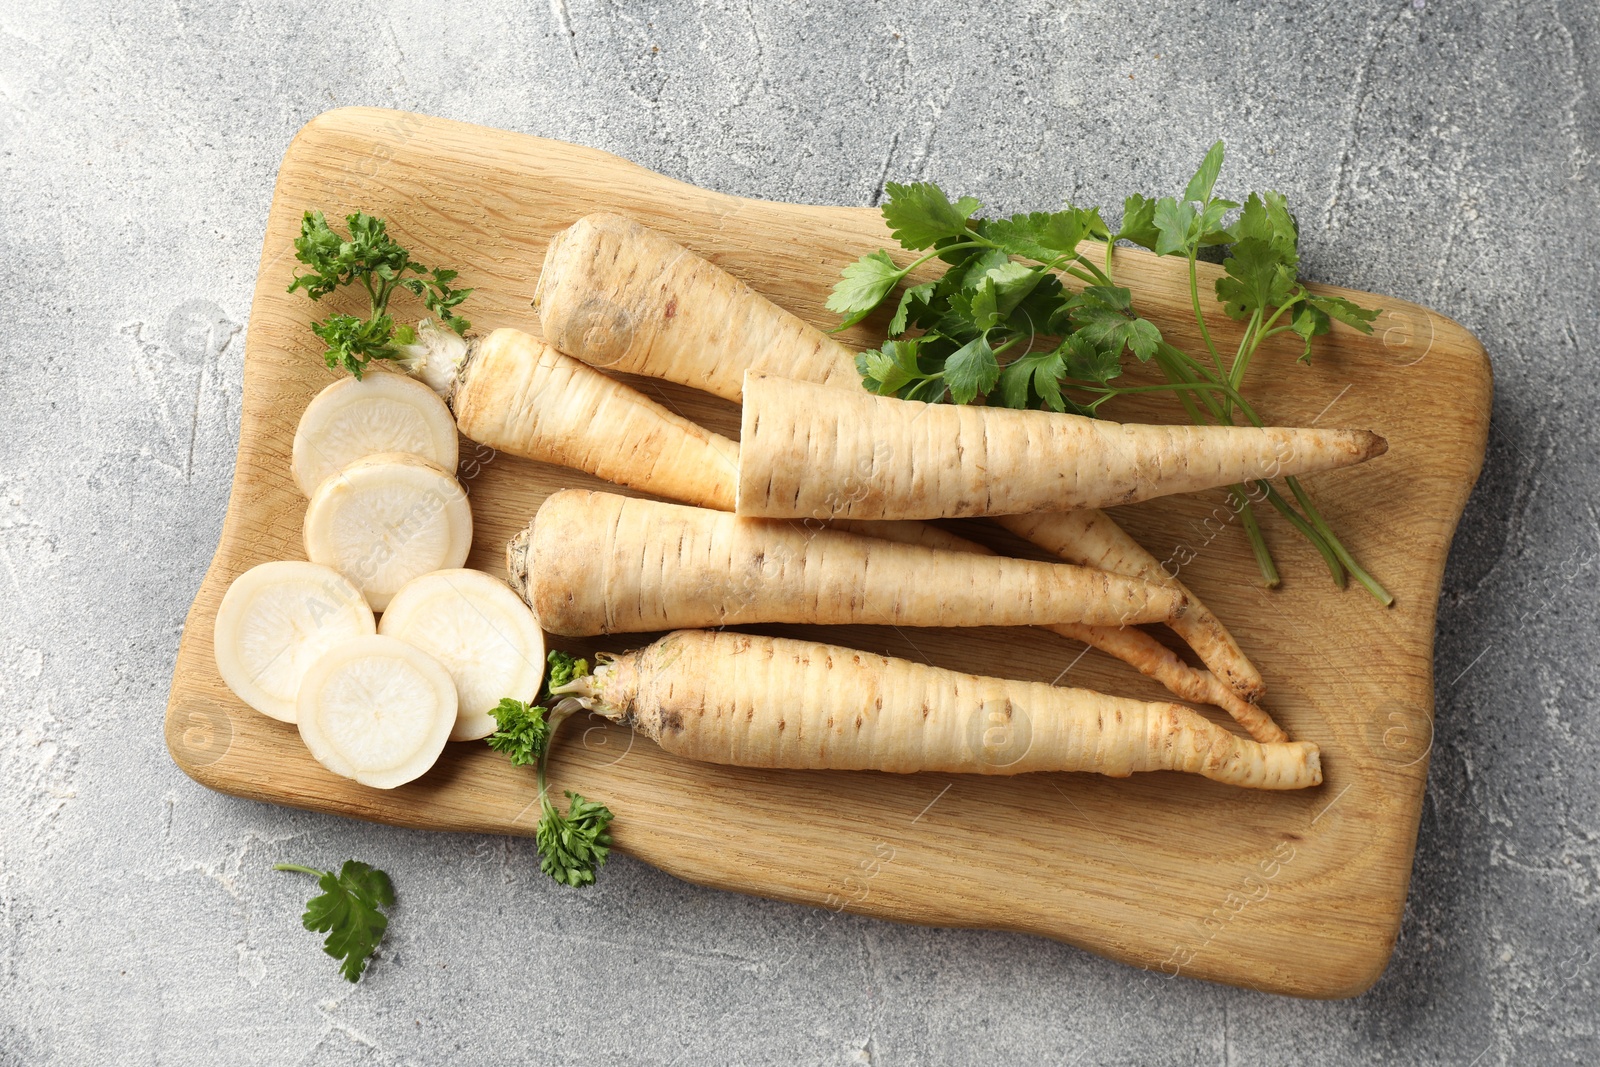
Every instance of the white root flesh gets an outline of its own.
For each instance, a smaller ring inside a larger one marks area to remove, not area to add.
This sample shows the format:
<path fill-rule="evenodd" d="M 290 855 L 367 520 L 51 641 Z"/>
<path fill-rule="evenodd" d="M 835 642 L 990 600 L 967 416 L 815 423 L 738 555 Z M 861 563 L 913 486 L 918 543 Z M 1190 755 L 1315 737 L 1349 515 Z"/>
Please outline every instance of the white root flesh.
<path fill-rule="evenodd" d="M 299 733 L 315 759 L 330 771 L 374 788 L 392 789 L 418 778 L 435 764 L 455 723 L 457 704 L 456 688 L 446 668 L 424 652 L 395 638 L 379 635 L 352 639 L 330 648 L 312 664 L 303 681 L 297 703 Z"/>
<path fill-rule="evenodd" d="M 457 569 L 432 572 L 408 583 L 393 596 L 382 616 L 379 633 L 401 640 L 431 655 L 449 671 L 457 690 L 458 710 L 450 741 L 481 740 L 497 728 L 491 712 L 505 696 L 531 702 L 537 697 L 544 673 L 545 653 L 543 633 L 531 610 L 503 581 L 479 570 Z"/>
<path fill-rule="evenodd" d="M 319 486 L 308 507 L 303 530 L 306 551 L 311 560 L 334 568 L 357 586 L 375 611 L 384 611 L 393 595 L 410 580 L 436 570 L 460 568 L 466 560 L 472 538 L 472 519 L 466 496 L 450 472 L 415 456 L 386 452 L 360 460 Z"/>
<path fill-rule="evenodd" d="M 397 373 L 373 369 L 361 379 L 344 378 L 323 389 L 307 407 L 300 420 L 293 441 L 291 470 L 301 491 L 309 498 L 325 479 L 340 473 L 352 463 L 374 454 L 396 452 L 417 455 L 449 471 L 455 471 L 459 456 L 455 421 L 444 401 L 428 386 Z"/>
<path fill-rule="evenodd" d="M 373 613 L 357 588 L 334 569 L 309 562 L 279 561 L 259 565 L 236 577 L 222 600 L 214 625 L 214 654 L 220 675 L 232 691 L 248 705 L 269 717 L 291 723 L 296 721 L 296 701 L 303 676 L 320 653 L 332 645 L 375 632 Z"/>

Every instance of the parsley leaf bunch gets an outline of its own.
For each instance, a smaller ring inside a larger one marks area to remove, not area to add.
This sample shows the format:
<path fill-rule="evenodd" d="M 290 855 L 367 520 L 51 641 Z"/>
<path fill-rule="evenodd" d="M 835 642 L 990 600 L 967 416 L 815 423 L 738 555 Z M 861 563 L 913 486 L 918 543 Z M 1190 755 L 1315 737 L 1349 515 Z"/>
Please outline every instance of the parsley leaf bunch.
<path fill-rule="evenodd" d="M 563 815 L 550 800 L 547 779 L 550 742 L 561 722 L 579 706 L 574 702 L 553 700 L 563 688 L 589 673 L 587 662 L 554 649 L 548 655 L 547 679 L 539 700 L 533 705 L 510 698 L 502 699 L 492 713 L 499 729 L 486 739 L 490 747 L 508 755 L 513 765 L 535 764 L 542 813 L 534 834 L 541 859 L 541 871 L 559 883 L 575 887 L 593 884 L 596 872 L 608 859 L 611 841 L 608 829 L 614 814 L 604 805 L 567 790 L 568 810 Z"/>
<path fill-rule="evenodd" d="M 1093 416 L 1112 397 L 1145 392 L 1171 392 L 1196 424 L 1232 425 L 1238 415 L 1257 427 L 1263 423 L 1240 392 L 1246 370 L 1265 341 L 1290 332 L 1300 341 L 1300 361 L 1310 361 L 1313 339 L 1330 332 L 1334 320 L 1368 334 L 1378 313 L 1345 299 L 1313 293 L 1299 280 L 1298 225 L 1280 192 L 1252 193 L 1241 203 L 1213 195 L 1225 157 L 1221 140 L 1212 146 L 1180 196 L 1128 196 L 1118 230 L 1111 231 L 1098 208 L 1068 204 L 1060 210 L 981 219 L 981 202 L 967 195 L 953 200 L 934 183 L 887 184 L 882 214 L 896 242 L 917 256 L 903 267 L 882 248 L 845 267 L 827 302 L 845 329 L 880 308 L 921 266 L 937 259 L 945 265 L 940 278 L 901 287 L 883 344 L 856 359 L 866 389 L 914 400 L 1042 409 Z M 1198 361 L 1165 340 L 1159 328 L 1139 313 L 1130 290 L 1116 283 L 1113 250 L 1122 241 L 1186 260 L 1191 307 L 1207 353 Z M 1268 587 L 1280 581 L 1250 502 L 1265 499 L 1317 548 L 1337 585 L 1352 575 L 1387 607 L 1393 599 L 1347 552 L 1296 478 L 1287 478 L 1294 505 L 1268 482 L 1229 489 Z M 1227 316 L 1245 324 L 1238 349 L 1226 360 L 1213 341 L 1200 295 L 1197 263 L 1203 250 L 1221 247 L 1224 273 L 1215 283 L 1215 296 Z M 1153 363 L 1168 380 L 1160 385 L 1114 386 L 1128 358 Z M 1086 239 L 1104 243 L 1102 262 L 1079 249 Z"/>
<path fill-rule="evenodd" d="M 345 862 L 338 873 L 292 864 L 275 864 L 274 870 L 299 872 L 317 877 L 321 894 L 309 900 L 301 922 L 308 931 L 327 933 L 323 951 L 341 962 L 340 971 L 351 984 L 358 981 L 387 929 L 388 917 L 381 909 L 394 905 L 393 885 L 386 873 L 354 859 Z"/>
<path fill-rule="evenodd" d="M 427 267 L 411 259 L 406 249 L 388 235 L 386 221 L 359 211 L 345 217 L 350 236 L 344 239 L 330 227 L 321 211 L 307 211 L 303 217 L 301 235 L 294 242 L 297 260 L 312 269 L 294 278 L 287 291 L 304 290 L 314 302 L 343 287 L 359 283 L 367 292 L 369 307 L 366 318 L 338 312 L 312 324 L 312 331 L 328 346 L 323 355 L 330 369 L 343 368 L 359 379 L 371 360 L 395 360 L 403 355 L 398 346 L 414 344 L 417 332 L 409 325 L 396 326 L 387 308 L 396 288 L 411 292 L 446 327 L 463 336 L 471 323 L 454 311 L 473 290 L 451 288 L 459 273 L 453 270 Z"/>

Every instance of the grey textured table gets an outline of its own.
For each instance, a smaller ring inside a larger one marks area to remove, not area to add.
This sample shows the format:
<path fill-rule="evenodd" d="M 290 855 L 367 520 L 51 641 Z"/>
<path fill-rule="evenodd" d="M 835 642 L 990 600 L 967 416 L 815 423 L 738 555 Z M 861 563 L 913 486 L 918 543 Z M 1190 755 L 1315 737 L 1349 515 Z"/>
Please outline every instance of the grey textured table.
<path fill-rule="evenodd" d="M 678 1062 L 685 1063 L 1593 1063 L 1600 1059 L 1600 787 L 1596 784 L 1600 559 L 1600 434 L 1597 144 L 1600 16 L 1591 4 L 1205 5 L 1023 2 L 994 17 L 959 3 L 462 4 L 252 5 L 127 2 L 6 6 L 0 17 L 0 125 L 4 479 L 0 527 L 0 1063 L 13 1064 Z M 244 327 L 276 164 L 295 129 L 321 110 L 353 102 L 400 107 L 597 146 L 689 182 L 750 197 L 869 204 L 885 179 L 934 178 L 1008 209 L 1177 188 L 1215 136 L 1233 150 L 1224 188 L 1278 186 L 1299 209 L 1309 275 L 1427 303 L 1476 330 L 1494 358 L 1498 392 L 1487 468 L 1457 537 L 1440 610 L 1436 747 L 1409 905 L 1393 964 L 1371 994 L 1347 1003 L 1300 1002 L 1147 974 L 1031 937 L 904 927 L 699 889 L 619 857 L 589 893 L 562 892 L 540 876 L 530 841 L 403 832 L 236 801 L 201 790 L 168 761 L 159 726 L 181 621 L 214 547 L 233 469 Z M 347 986 L 296 919 L 309 883 L 268 869 L 275 860 L 332 863 L 353 853 L 382 863 L 403 894 L 382 957 L 359 987 Z"/>

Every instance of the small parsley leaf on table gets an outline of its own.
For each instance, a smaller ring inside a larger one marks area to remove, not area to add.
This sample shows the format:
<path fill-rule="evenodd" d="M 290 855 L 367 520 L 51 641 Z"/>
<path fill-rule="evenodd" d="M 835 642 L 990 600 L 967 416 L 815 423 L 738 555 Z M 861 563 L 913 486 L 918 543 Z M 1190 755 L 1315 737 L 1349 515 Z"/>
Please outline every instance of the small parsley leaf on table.
<path fill-rule="evenodd" d="M 297 872 L 316 876 L 322 893 L 309 900 L 302 921 L 307 930 L 328 934 L 323 951 L 341 962 L 340 971 L 349 982 L 357 983 L 386 932 L 389 919 L 382 909 L 394 905 L 394 890 L 388 875 L 366 863 L 352 859 L 345 862 L 338 873 L 292 864 L 276 864 L 273 870 Z"/>

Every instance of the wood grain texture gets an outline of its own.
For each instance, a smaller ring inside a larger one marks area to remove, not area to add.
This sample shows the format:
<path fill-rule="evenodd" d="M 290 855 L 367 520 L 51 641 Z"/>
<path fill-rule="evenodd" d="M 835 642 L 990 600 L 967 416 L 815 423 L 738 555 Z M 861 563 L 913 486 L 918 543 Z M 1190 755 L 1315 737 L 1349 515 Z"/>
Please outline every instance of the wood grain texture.
<path fill-rule="evenodd" d="M 1371 338 L 1338 328 L 1306 368 L 1286 348 L 1257 358 L 1250 387 L 1269 422 L 1369 427 L 1390 438 L 1390 454 L 1364 466 L 1308 479 L 1331 523 L 1398 599 L 1387 612 L 1357 587 L 1335 590 L 1315 553 L 1271 514 L 1262 519 L 1286 580 L 1279 591 L 1263 591 L 1247 545 L 1220 492 L 1117 509 L 1117 518 L 1159 557 L 1194 555 L 1181 575 L 1227 622 L 1268 680 L 1267 706 L 1292 736 L 1322 745 L 1326 784 L 1298 794 L 1249 793 L 1166 772 L 1116 781 L 1089 775 L 966 776 L 764 772 L 682 762 L 614 727 L 569 731 L 555 756 L 555 783 L 610 803 L 618 848 L 692 882 L 904 921 L 1031 931 L 1147 968 L 1303 996 L 1351 996 L 1368 988 L 1388 962 L 1407 891 L 1432 739 L 1434 614 L 1451 535 L 1483 460 L 1492 384 L 1484 351 L 1462 327 L 1414 304 L 1354 295 L 1388 309 Z M 841 264 L 889 240 L 876 211 L 746 201 L 683 185 L 597 151 L 403 113 L 345 108 L 311 121 L 289 147 L 277 182 L 248 332 L 238 465 L 219 548 L 187 619 L 166 714 L 166 737 L 176 763 L 199 782 L 231 794 L 417 828 L 531 834 L 536 814 L 531 776 L 478 744 L 455 744 L 423 780 L 387 793 L 328 774 L 305 751 L 294 728 L 254 713 L 227 692 L 212 662 L 212 617 L 231 579 L 267 559 L 300 559 L 304 502 L 289 472 L 291 434 L 307 401 L 328 382 L 303 296 L 284 293 L 295 267 L 291 244 L 304 208 L 379 213 L 421 261 L 461 267 L 475 329 L 539 329 L 529 306 L 547 238 L 582 214 L 606 208 L 632 215 L 708 257 L 812 323 L 830 325 L 822 302 Z M 1065 682 L 1150 699 L 1164 693 L 1123 665 L 1040 630 L 811 629 L 820 639 L 1000 676 Z M 587 475 L 489 454 L 463 442 L 463 466 L 477 526 L 471 565 L 503 574 L 502 545 L 557 487 L 603 487 Z M 1173 341 L 1196 350 L 1180 263 L 1119 249 L 1118 275 Z M 688 417 L 731 435 L 739 425 L 734 407 L 684 389 L 636 383 Z M 1114 410 L 1114 417 L 1177 422 L 1171 402 L 1152 397 Z M 1034 554 L 990 526 L 967 522 L 961 532 L 1018 554 Z M 846 337 L 868 345 L 883 322 L 867 322 Z M 644 636 L 592 646 L 628 648 Z"/>

